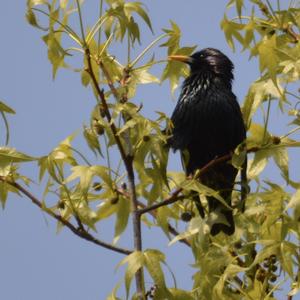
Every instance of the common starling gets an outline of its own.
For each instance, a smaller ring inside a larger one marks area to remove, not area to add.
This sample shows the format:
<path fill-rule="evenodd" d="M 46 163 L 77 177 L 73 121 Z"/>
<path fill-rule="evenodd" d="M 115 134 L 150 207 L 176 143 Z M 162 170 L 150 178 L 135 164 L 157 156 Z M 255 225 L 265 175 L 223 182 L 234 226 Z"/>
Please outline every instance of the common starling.
<path fill-rule="evenodd" d="M 173 125 L 172 135 L 169 142 L 174 151 L 180 150 L 183 156 L 188 153 L 187 158 L 183 159 L 187 175 L 191 175 L 214 159 L 228 154 L 234 151 L 237 146 L 245 140 L 246 132 L 239 104 L 232 90 L 233 70 L 234 66 L 230 59 L 219 50 L 211 48 L 207 48 L 188 56 L 173 55 L 168 58 L 189 64 L 190 74 L 183 83 L 180 96 L 171 118 Z M 225 201 L 231 206 L 231 195 L 238 170 L 227 161 L 214 166 L 201 176 L 201 182 L 207 186 L 219 192 Z M 234 234 L 235 228 L 232 211 L 210 195 L 207 199 L 210 213 L 214 212 L 219 216 L 211 228 L 211 234 L 215 235 L 222 231 L 228 235 Z M 204 218 L 204 213 L 198 196 L 193 196 L 200 214 Z"/>

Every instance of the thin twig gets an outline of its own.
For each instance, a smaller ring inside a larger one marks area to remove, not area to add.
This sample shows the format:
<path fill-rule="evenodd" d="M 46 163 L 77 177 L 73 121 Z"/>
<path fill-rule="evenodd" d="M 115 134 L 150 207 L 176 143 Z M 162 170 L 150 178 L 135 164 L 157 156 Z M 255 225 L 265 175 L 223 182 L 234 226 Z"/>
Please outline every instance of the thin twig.
<path fill-rule="evenodd" d="M 32 203 L 39 207 L 40 209 L 58 221 L 68 228 L 76 235 L 86 240 L 104 248 L 111 250 L 115 252 L 127 255 L 131 254 L 134 251 L 114 246 L 108 243 L 102 241 L 98 239 L 85 230 L 82 226 L 76 227 L 71 223 L 65 219 L 60 215 L 55 213 L 49 209 L 44 206 L 40 200 L 39 200 L 21 185 L 13 181 L 8 180 L 6 177 L 0 176 L 0 181 L 4 182 L 15 188 L 30 199 Z"/>
<path fill-rule="evenodd" d="M 80 27 L 82 40 L 85 46 L 85 38 L 84 29 L 82 17 L 81 8 L 79 1 L 80 0 L 76 0 L 76 3 L 79 17 Z"/>
<path fill-rule="evenodd" d="M 293 38 L 295 43 L 297 43 L 300 39 L 300 35 L 293 31 L 292 27 L 289 25 L 286 29 L 285 31 Z"/>
<path fill-rule="evenodd" d="M 179 234 L 179 233 L 172 225 L 168 224 L 168 228 L 169 232 L 170 233 L 175 236 L 178 236 Z M 130 196 L 128 192 L 122 188 L 118 188 L 116 191 L 120 194 L 126 197 L 126 198 L 130 198 Z M 139 213 L 148 207 L 140 201 L 138 201 L 138 205 L 140 208 Z M 189 247 L 191 246 L 188 240 L 186 239 L 181 239 L 178 241 Z M 149 213 L 152 217 L 156 219 L 156 214 L 155 210 L 150 210 L 146 212 Z M 161 202 L 164 203 L 164 202 L 165 201 Z"/>
<path fill-rule="evenodd" d="M 1 114 L 5 125 L 6 131 L 5 145 L 7 146 L 9 142 L 10 133 L 9 132 L 9 125 L 6 117 L 3 111 L 0 111 Z"/>
<path fill-rule="evenodd" d="M 181 193 L 183 189 L 182 188 L 178 188 L 176 191 L 167 198 L 161 202 L 155 204 L 151 206 L 146 207 L 143 209 L 141 209 L 137 212 L 141 215 L 145 213 L 149 212 L 153 210 L 155 210 L 160 207 L 168 205 L 176 202 L 179 200 L 185 199 L 184 198 L 184 196 L 179 196 L 179 193 Z"/>
<path fill-rule="evenodd" d="M 158 208 L 164 206 L 177 202 L 178 200 L 182 200 L 182 197 L 178 195 L 183 191 L 183 187 L 179 187 L 167 198 L 161 202 L 145 208 L 139 210 L 139 213 L 142 214 L 149 212 Z M 223 162 L 225 162 L 231 159 L 233 154 L 231 153 L 220 157 L 216 158 L 212 160 L 208 163 L 202 168 L 200 170 L 197 174 L 197 175 L 193 177 L 189 176 L 188 179 L 199 179 L 213 167 Z M 247 153 L 254 152 L 256 152 L 261 149 L 257 147 L 253 147 L 249 149 L 248 148 Z"/>
<path fill-rule="evenodd" d="M 117 129 L 115 125 L 112 121 L 112 118 L 107 104 L 103 90 L 101 90 L 99 86 L 93 70 L 91 60 L 91 56 L 89 48 L 85 48 L 85 53 L 88 65 L 88 69 L 87 71 L 92 79 L 93 85 L 96 90 L 99 97 L 106 117 L 110 125 L 110 128 L 113 134 L 122 159 L 125 162 L 127 160 L 127 156 L 125 152 L 125 150 L 117 133 Z"/>
<path fill-rule="evenodd" d="M 117 91 L 109 74 L 109 73 L 101 60 L 98 63 L 100 67 L 103 72 L 103 73 L 107 80 L 107 83 L 109 87 L 117 102 L 119 102 L 119 96 Z"/>

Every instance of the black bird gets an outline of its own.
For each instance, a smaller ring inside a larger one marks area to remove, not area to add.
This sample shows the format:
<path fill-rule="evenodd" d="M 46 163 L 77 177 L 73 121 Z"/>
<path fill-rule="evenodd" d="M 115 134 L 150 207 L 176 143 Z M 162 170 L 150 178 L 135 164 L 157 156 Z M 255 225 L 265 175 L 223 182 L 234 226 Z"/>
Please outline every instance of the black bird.
<path fill-rule="evenodd" d="M 172 135 L 169 142 L 174 151 L 180 150 L 183 156 L 188 153 L 185 163 L 186 175 L 194 174 L 196 170 L 201 168 L 214 159 L 230 153 L 246 139 L 246 132 L 239 104 L 232 90 L 233 71 L 234 67 L 230 59 L 219 50 L 211 48 L 207 48 L 188 56 L 173 55 L 168 59 L 186 62 L 190 68 L 190 74 L 183 83 L 180 96 L 171 118 L 173 124 Z M 215 166 L 201 176 L 201 182 L 211 188 L 217 190 L 226 202 L 231 206 L 231 195 L 238 170 L 228 162 L 224 162 Z M 234 234 L 235 228 L 232 211 L 223 205 L 216 198 L 208 197 L 209 212 L 214 212 L 218 215 L 224 216 L 223 221 L 218 219 L 211 227 L 211 234 L 215 235 L 222 231 L 228 235 Z M 194 196 L 200 215 L 204 218 L 204 212 L 200 204 L 198 196 Z"/>

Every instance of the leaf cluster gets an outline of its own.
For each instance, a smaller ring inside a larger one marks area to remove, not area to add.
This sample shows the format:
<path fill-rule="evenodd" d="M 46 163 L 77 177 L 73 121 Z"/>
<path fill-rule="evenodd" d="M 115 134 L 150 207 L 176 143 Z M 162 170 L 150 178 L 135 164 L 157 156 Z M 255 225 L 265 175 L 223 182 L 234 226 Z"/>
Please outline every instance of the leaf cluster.
<path fill-rule="evenodd" d="M 97 234 L 103 220 L 109 219 L 114 225 L 114 232 L 110 244 L 111 250 L 128 254 L 118 265 L 126 265 L 124 277 L 126 298 L 141 299 L 140 292 L 155 299 L 275 299 L 278 291 L 286 280 L 290 285 L 290 298 L 299 292 L 299 247 L 300 187 L 299 180 L 291 178 L 291 168 L 295 168 L 295 162 L 290 161 L 290 148 L 299 148 L 300 141 L 290 136 L 300 129 L 300 113 L 297 105 L 300 98 L 295 91 L 300 75 L 299 33 L 300 11 L 298 7 L 277 1 L 277 8 L 270 1 L 256 0 L 230 0 L 221 25 L 228 43 L 234 50 L 238 43 L 243 51 L 249 51 L 250 58 L 258 58 L 260 76 L 250 87 L 243 104 L 242 111 L 248 131 L 246 145 L 240 145 L 232 156 L 231 163 L 240 168 L 249 149 L 254 149 L 252 154 L 248 154 L 247 183 L 251 188 L 246 198 L 246 207 L 243 214 L 236 203 L 240 202 L 240 191 L 233 192 L 233 210 L 236 226 L 236 233 L 230 237 L 221 234 L 211 238 L 209 233 L 211 224 L 219 217 L 213 213 L 204 219 L 200 218 L 192 200 L 194 194 L 199 193 L 204 210 L 208 211 L 206 196 L 213 196 L 226 205 L 219 193 L 200 183 L 201 175 L 196 174 L 194 178 L 186 178 L 185 173 L 168 170 L 168 130 L 172 125 L 168 117 L 162 112 L 157 112 L 157 117 L 151 120 L 143 110 L 143 104 L 136 104 L 136 89 L 143 84 L 156 84 L 169 79 L 172 94 L 176 88 L 180 79 L 188 74 L 186 67 L 179 63 L 156 59 L 152 50 L 159 45 L 165 50 L 166 56 L 172 54 L 189 55 L 195 50 L 195 46 L 180 46 L 181 30 L 174 22 L 132 59 L 135 47 L 142 43 L 142 25 L 154 32 L 150 17 L 143 3 L 135 1 L 113 0 L 100 1 L 99 17 L 89 26 L 85 26 L 82 11 L 83 1 L 28 0 L 26 17 L 29 24 L 44 32 L 43 40 L 46 46 L 54 78 L 59 68 L 67 68 L 80 74 L 82 86 L 93 89 L 95 100 L 95 106 L 90 115 L 89 125 L 84 124 L 80 135 L 90 150 L 93 158 L 74 147 L 75 134 L 69 136 L 47 154 L 37 158 L 29 156 L 7 146 L 9 134 L 6 114 L 14 114 L 13 110 L 0 101 L 0 111 L 7 129 L 6 147 L 0 147 L 0 199 L 3 207 L 6 203 L 8 193 L 19 193 L 17 181 L 30 185 L 31 180 L 18 172 L 20 163 L 37 161 L 40 182 L 45 182 L 45 190 L 39 206 L 46 213 L 58 220 L 57 229 L 61 230 L 66 225 L 79 236 L 84 236 L 100 245 L 104 245 L 89 233 Z M 136 241 L 140 242 L 143 237 L 138 230 L 141 225 L 152 227 L 159 227 L 170 240 L 170 244 L 181 242 L 190 248 L 194 256 L 193 290 L 187 292 L 168 285 L 165 279 L 166 255 L 157 249 L 142 249 Z M 272 133 L 271 110 L 274 106 L 279 107 L 280 117 L 292 118 L 289 124 L 293 128 L 283 134 Z M 128 224 L 131 219 L 134 225 L 133 250 L 120 251 L 121 237 L 128 233 Z M 281 175 L 281 182 L 265 177 L 265 171 L 272 161 L 276 166 L 275 170 Z M 153 281 L 152 291 L 144 291 L 144 276 L 141 270 Z M 75 53 L 81 55 L 82 65 L 76 68 L 69 63 Z M 123 45 L 127 58 L 117 57 L 114 50 L 116 45 Z M 152 67 L 164 63 L 160 78 L 152 74 Z M 130 291 L 134 276 L 138 284 L 137 293 Z M 108 299 L 118 299 L 116 287 Z M 78 24 L 71 24 L 71 15 L 78 16 Z M 230 18 L 234 6 L 237 17 Z M 182 232 L 184 222 L 188 222 Z"/>

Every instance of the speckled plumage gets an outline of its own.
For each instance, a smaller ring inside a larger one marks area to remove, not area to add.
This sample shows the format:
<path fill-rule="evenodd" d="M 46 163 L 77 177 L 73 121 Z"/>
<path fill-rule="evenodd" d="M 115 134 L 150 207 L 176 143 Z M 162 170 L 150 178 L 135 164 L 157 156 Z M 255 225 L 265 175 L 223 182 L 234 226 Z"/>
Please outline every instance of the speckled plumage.
<path fill-rule="evenodd" d="M 211 48 L 207 48 L 192 55 L 187 62 L 190 66 L 191 70 L 189 77 L 184 81 L 179 99 L 171 118 L 174 126 L 170 143 L 171 147 L 175 150 L 188 151 L 188 160 L 185 164 L 186 174 L 191 174 L 200 169 L 215 158 L 228 154 L 236 148 L 246 138 L 246 132 L 240 108 L 235 96 L 232 91 L 233 69 L 233 64 L 223 53 L 216 49 Z M 231 195 L 237 171 L 229 162 L 217 165 L 208 171 L 201 179 L 202 182 L 213 189 L 220 191 L 221 196 L 230 204 L 231 202 Z M 218 210 L 225 217 L 228 224 L 218 223 L 212 225 L 210 233 L 214 235 L 222 231 L 229 235 L 233 233 L 235 229 L 232 212 L 217 200 L 211 197 L 208 197 L 209 208 L 210 212 Z"/>

